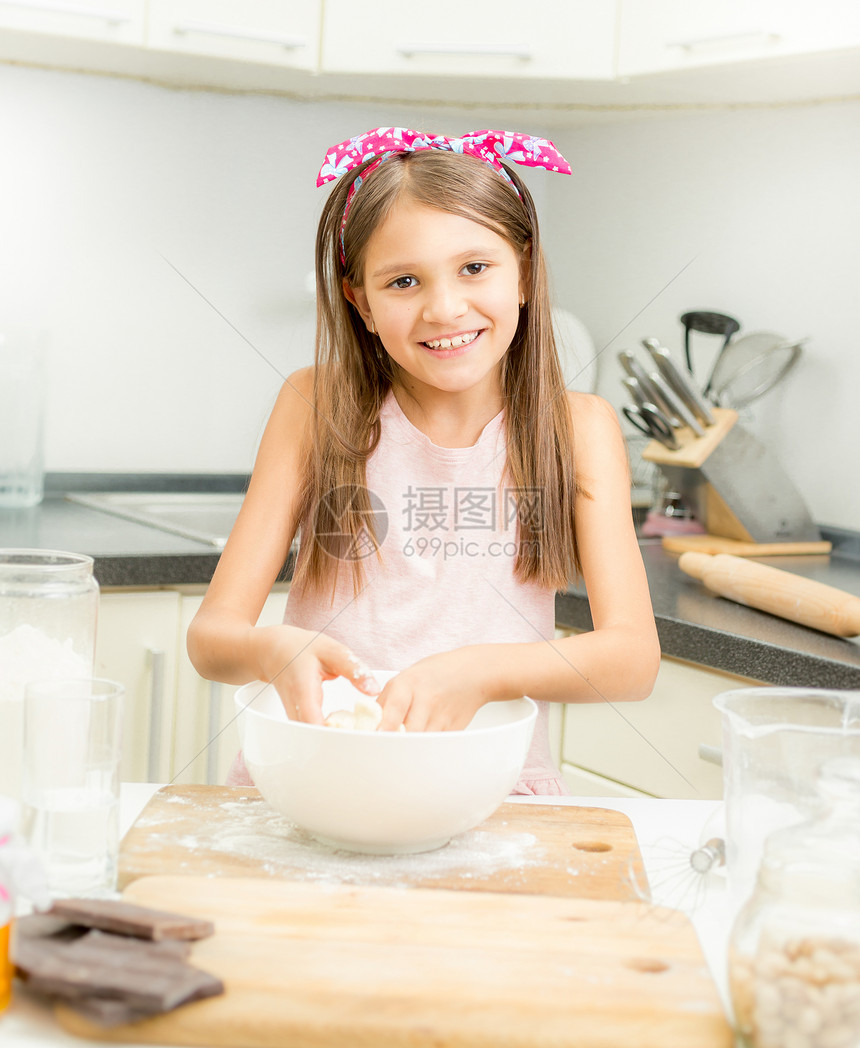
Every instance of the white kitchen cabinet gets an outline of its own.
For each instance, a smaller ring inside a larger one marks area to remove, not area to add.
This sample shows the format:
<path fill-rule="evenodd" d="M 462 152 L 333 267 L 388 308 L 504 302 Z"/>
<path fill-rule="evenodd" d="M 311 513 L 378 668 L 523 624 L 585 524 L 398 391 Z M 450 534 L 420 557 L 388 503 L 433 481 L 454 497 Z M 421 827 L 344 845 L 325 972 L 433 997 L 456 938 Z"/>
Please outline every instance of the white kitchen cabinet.
<path fill-rule="evenodd" d="M 233 687 L 203 680 L 192 667 L 186 651 L 186 630 L 203 597 L 205 586 L 185 587 L 152 590 L 106 590 L 100 596 L 95 665 L 95 675 L 118 681 L 126 690 L 121 777 L 124 781 L 178 782 L 189 783 L 223 782 L 238 748 L 233 709 Z M 272 625 L 283 620 L 288 585 L 275 586 L 262 611 L 259 624 Z"/>
<path fill-rule="evenodd" d="M 244 62 L 283 66 L 313 71 L 317 70 L 320 42 L 321 0 L 189 0 L 148 0 L 148 42 L 149 47 L 166 51 L 235 59 Z"/>
<path fill-rule="evenodd" d="M 639 790 L 635 790 L 615 781 L 562 761 L 560 767 L 564 779 L 573 796 L 582 797 L 648 797 L 652 795 Z"/>
<path fill-rule="evenodd" d="M 707 754 L 721 751 L 722 742 L 721 716 L 711 703 L 714 696 L 724 691 L 760 683 L 664 656 L 651 697 L 640 702 L 600 703 L 572 703 L 564 707 L 562 734 L 562 770 L 572 791 L 586 795 L 627 796 L 648 795 L 667 798 L 718 799 L 722 796 L 722 768 L 701 755 L 703 746 Z"/>
<path fill-rule="evenodd" d="M 860 44 L 860 5 L 853 0 L 722 0 L 719 4 L 706 0 L 621 0 L 620 11 L 617 73 L 622 77 L 761 59 L 789 56 L 854 47 Z"/>
<path fill-rule="evenodd" d="M 126 688 L 123 728 L 123 752 L 120 777 L 125 781 L 168 781 L 172 773 L 173 729 L 177 656 L 177 631 L 180 607 L 180 594 L 170 590 L 107 592 L 100 595 L 95 663 L 95 675 L 120 682 Z"/>
<path fill-rule="evenodd" d="M 549 710 L 548 734 L 551 757 L 558 767 L 564 780 L 574 796 L 617 797 L 625 797 L 648 796 L 641 791 L 638 791 L 569 763 L 563 757 L 564 730 L 567 714 L 567 706 L 562 703 L 550 703 Z M 571 635 L 571 631 L 557 626 L 555 633 L 556 639 Z"/>
<path fill-rule="evenodd" d="M 325 0 L 321 72 L 406 76 L 474 78 L 478 77 L 590 79 L 610 78 L 614 75 L 615 5 L 604 0 L 534 0 L 526 6 L 511 0 L 438 0 L 431 4 L 410 4 L 397 0 L 378 0 L 362 5 L 349 0 Z"/>
<path fill-rule="evenodd" d="M 183 641 L 178 656 L 176 686 L 177 697 L 173 749 L 173 769 L 171 782 L 184 784 L 193 783 L 223 784 L 239 748 L 239 743 L 233 697 L 238 687 L 204 680 L 197 674 L 187 655 L 184 640 L 188 627 L 203 598 L 203 594 L 185 592 L 181 600 L 179 633 Z M 258 626 L 277 625 L 283 621 L 289 584 L 278 584 L 267 599 L 258 621 Z"/>
<path fill-rule="evenodd" d="M 0 29 L 49 34 L 56 36 L 130 44 L 143 45 L 144 39 L 146 0 L 0 0 Z"/>
<path fill-rule="evenodd" d="M 337 0 L 0 0 L 0 61 L 119 75 L 171 86 L 282 93 L 320 99 L 358 97 L 445 104 L 490 102 L 576 110 L 661 105 L 782 101 L 855 94 L 860 86 L 860 4 L 849 0 L 727 0 L 719 5 L 706 0 L 535 0 L 526 8 L 512 0 L 473 0 L 468 5 L 449 0 L 423 5 L 370 0 L 363 5 Z"/>

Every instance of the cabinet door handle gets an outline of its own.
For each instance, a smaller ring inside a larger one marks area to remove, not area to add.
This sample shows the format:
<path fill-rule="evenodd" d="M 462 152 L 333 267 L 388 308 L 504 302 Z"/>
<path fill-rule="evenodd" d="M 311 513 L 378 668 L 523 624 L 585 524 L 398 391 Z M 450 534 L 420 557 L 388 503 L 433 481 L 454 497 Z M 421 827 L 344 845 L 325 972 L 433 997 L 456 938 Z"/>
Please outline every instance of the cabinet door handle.
<path fill-rule="evenodd" d="M 702 743 L 699 745 L 698 752 L 700 759 L 719 766 L 723 765 L 723 752 L 721 748 Z"/>
<path fill-rule="evenodd" d="M 763 30 L 752 30 L 731 34 L 717 35 L 686 40 L 674 41 L 667 42 L 666 47 L 690 51 L 709 47 L 728 48 L 745 43 L 750 44 L 755 43 L 774 42 L 780 38 L 780 34 Z"/>
<path fill-rule="evenodd" d="M 133 21 L 132 16 L 106 9 L 92 8 L 75 4 L 64 3 L 60 0 L 0 0 L 3 6 L 21 8 L 31 10 L 85 17 L 101 20 L 113 25 L 126 24 Z"/>
<path fill-rule="evenodd" d="M 187 21 L 180 23 L 174 23 L 173 32 L 180 35 L 197 34 L 255 42 L 275 44 L 286 49 L 295 49 L 307 46 L 308 40 L 303 38 L 285 36 L 260 30 L 248 30 L 221 24 L 202 21 Z"/>
<path fill-rule="evenodd" d="M 395 50 L 404 57 L 435 56 L 486 57 L 503 57 L 514 58 L 524 61 L 530 60 L 534 57 L 531 51 L 523 47 L 486 45 L 476 43 L 460 45 L 398 45 Z"/>
<path fill-rule="evenodd" d="M 222 693 L 222 685 L 217 682 L 210 682 L 209 694 L 208 727 L 206 758 L 206 784 L 215 786 L 218 774 L 218 756 L 220 729 L 220 716 Z"/>
<path fill-rule="evenodd" d="M 148 652 L 151 674 L 150 686 L 149 741 L 147 764 L 147 779 L 151 782 L 159 782 L 160 762 L 160 752 L 165 686 L 165 678 L 166 656 L 163 650 L 149 648 Z"/>

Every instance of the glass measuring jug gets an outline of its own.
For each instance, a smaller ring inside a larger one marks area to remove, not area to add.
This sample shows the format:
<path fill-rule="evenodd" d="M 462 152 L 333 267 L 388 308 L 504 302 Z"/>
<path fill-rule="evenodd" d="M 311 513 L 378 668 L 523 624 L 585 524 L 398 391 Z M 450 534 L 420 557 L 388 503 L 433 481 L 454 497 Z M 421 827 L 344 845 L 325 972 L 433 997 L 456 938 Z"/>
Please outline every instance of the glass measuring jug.
<path fill-rule="evenodd" d="M 713 704 L 722 713 L 723 739 L 723 769 L 726 839 L 726 866 L 730 890 L 737 904 L 746 899 L 751 892 L 761 860 L 764 841 L 768 834 L 806 819 L 815 809 L 819 800 L 816 785 L 819 768 L 827 761 L 840 756 L 860 756 L 860 692 L 806 688 L 758 688 L 730 690 L 714 697 Z"/>

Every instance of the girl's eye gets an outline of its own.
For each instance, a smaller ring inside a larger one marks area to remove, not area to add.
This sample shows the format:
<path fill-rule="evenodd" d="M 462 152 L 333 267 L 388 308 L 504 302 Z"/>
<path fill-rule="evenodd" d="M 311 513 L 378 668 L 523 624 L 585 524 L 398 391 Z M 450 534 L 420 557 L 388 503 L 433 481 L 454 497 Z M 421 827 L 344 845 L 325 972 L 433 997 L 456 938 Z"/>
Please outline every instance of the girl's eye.
<path fill-rule="evenodd" d="M 469 275 L 478 275 L 484 272 L 488 267 L 487 263 L 479 262 L 472 262 L 464 265 L 464 271 Z"/>
<path fill-rule="evenodd" d="M 396 289 L 405 289 L 413 287 L 415 284 L 415 278 L 408 276 L 403 276 L 395 279 L 389 286 Z"/>

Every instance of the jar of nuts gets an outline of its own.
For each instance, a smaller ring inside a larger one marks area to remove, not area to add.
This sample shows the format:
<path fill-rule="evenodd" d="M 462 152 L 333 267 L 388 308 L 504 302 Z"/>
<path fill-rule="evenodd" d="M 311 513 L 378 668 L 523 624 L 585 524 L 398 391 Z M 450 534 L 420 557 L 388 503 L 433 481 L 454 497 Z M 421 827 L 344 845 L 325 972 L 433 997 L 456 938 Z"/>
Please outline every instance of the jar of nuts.
<path fill-rule="evenodd" d="M 803 823 L 773 833 L 767 839 L 755 891 L 737 917 L 729 942 L 729 983 L 739 1041 L 748 1048 L 860 1048 L 860 757 L 839 757 L 822 766 L 817 783 L 822 802 L 820 813 Z"/>

